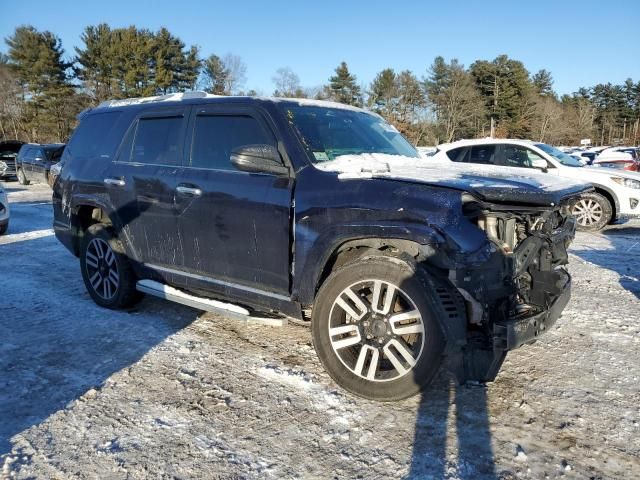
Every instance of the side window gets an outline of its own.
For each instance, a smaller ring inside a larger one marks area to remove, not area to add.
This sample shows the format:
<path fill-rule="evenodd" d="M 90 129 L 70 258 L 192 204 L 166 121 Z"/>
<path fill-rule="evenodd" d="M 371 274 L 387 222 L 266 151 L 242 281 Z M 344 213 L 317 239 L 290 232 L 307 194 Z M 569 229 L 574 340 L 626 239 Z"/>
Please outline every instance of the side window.
<path fill-rule="evenodd" d="M 256 144 L 274 144 L 273 138 L 261 125 L 256 118 L 246 115 L 197 115 L 195 122 L 190 165 L 194 167 L 221 170 L 236 170 L 230 162 L 230 155 L 232 150 L 240 146 Z"/>
<path fill-rule="evenodd" d="M 447 155 L 451 161 L 458 162 L 468 162 L 468 153 L 470 149 L 467 147 L 456 148 L 451 150 L 447 152 Z"/>
<path fill-rule="evenodd" d="M 45 159 L 45 155 L 42 149 L 38 148 L 37 148 L 33 150 L 34 161 L 35 159 L 39 159 L 40 161 Z"/>
<path fill-rule="evenodd" d="M 547 162 L 544 158 L 531 150 L 525 147 L 517 145 L 504 145 L 503 162 L 504 166 L 532 168 L 533 160 L 541 160 Z"/>
<path fill-rule="evenodd" d="M 478 164 L 487 164 L 494 165 L 496 162 L 496 145 L 478 145 L 472 147 L 468 162 Z"/>
<path fill-rule="evenodd" d="M 135 163 L 165 165 L 181 165 L 181 160 L 182 144 L 180 140 L 181 134 L 181 129 L 184 119 L 181 117 L 175 117 L 141 118 L 138 122 L 131 154 L 130 161 Z"/>
<path fill-rule="evenodd" d="M 113 151 L 117 145 L 115 138 L 117 134 L 115 127 L 117 120 L 121 117 L 121 112 L 108 112 L 106 113 L 90 114 L 83 118 L 73 135 L 67 147 L 67 151 L 76 158 L 109 158 L 113 155 Z"/>
<path fill-rule="evenodd" d="M 30 147 L 26 147 L 24 152 L 23 155 L 22 160 L 25 161 L 32 161 L 34 157 L 34 149 Z"/>

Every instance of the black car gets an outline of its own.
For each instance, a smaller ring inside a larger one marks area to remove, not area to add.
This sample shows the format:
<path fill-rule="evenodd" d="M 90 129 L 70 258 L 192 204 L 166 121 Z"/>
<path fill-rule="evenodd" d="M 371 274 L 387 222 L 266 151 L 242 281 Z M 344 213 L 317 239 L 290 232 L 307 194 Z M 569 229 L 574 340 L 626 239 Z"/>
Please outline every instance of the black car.
<path fill-rule="evenodd" d="M 20 149 L 24 143 L 17 140 L 11 140 L 7 141 L 0 141 L 0 180 L 4 180 L 15 177 L 16 173 L 16 158 Z"/>
<path fill-rule="evenodd" d="M 139 300 L 141 291 L 202 308 L 227 308 L 220 300 L 240 305 L 234 312 L 279 314 L 310 322 L 316 352 L 332 378 L 348 391 L 376 400 L 397 400 L 411 395 L 428 385 L 443 364 L 464 380 L 493 380 L 509 350 L 533 341 L 556 321 L 569 300 L 571 280 L 565 268 L 568 246 L 574 235 L 575 219 L 568 214 L 572 197 L 588 188 L 581 184 L 521 177 L 505 177 L 445 172 L 425 165 L 415 148 L 379 116 L 356 108 L 323 102 L 243 97 L 213 97 L 195 94 L 107 102 L 84 114 L 63 155 L 53 192 L 55 236 L 80 259 L 81 273 L 93 301 L 106 308 L 127 308 Z"/>
<path fill-rule="evenodd" d="M 32 182 L 39 183 L 48 183 L 49 172 L 52 166 L 60 161 L 61 156 L 65 146 L 64 144 L 24 144 L 21 148 L 16 159 L 16 168 L 18 180 L 20 184 L 26 185 Z"/>

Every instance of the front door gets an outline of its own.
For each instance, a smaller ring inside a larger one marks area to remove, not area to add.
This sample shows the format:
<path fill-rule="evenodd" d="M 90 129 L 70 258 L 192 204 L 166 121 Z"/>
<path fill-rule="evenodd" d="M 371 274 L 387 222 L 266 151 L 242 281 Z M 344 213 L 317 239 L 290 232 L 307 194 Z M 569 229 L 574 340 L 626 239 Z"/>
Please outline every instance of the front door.
<path fill-rule="evenodd" d="M 184 249 L 184 269 L 188 272 L 216 280 L 220 283 L 251 287 L 282 293 L 289 291 L 291 241 L 290 234 L 290 215 L 292 196 L 292 179 L 287 176 L 239 171 L 230 162 L 230 151 L 240 146 L 254 144 L 269 144 L 277 147 L 276 139 L 268 121 L 257 111 L 248 107 L 220 105 L 194 107 L 188 136 L 191 140 L 185 166 L 180 172 L 176 193 L 176 205 L 178 212 L 178 222 Z"/>
<path fill-rule="evenodd" d="M 118 210 L 117 217 L 122 223 L 119 227 L 134 250 L 133 254 L 142 262 L 156 266 L 179 267 L 182 262 L 182 251 L 177 224 L 174 200 L 176 184 L 176 176 L 182 164 L 184 141 L 188 109 L 184 107 L 147 110 L 133 121 L 118 152 L 116 160 L 105 175 L 104 181 L 113 206 Z"/>
<path fill-rule="evenodd" d="M 499 159 L 497 164 L 509 169 L 513 169 L 513 172 L 522 175 L 527 175 L 533 173 L 542 173 L 542 171 L 534 167 L 533 165 L 535 161 L 543 161 L 548 164 L 550 163 L 536 152 L 531 149 L 521 145 L 511 144 L 501 145 Z"/>

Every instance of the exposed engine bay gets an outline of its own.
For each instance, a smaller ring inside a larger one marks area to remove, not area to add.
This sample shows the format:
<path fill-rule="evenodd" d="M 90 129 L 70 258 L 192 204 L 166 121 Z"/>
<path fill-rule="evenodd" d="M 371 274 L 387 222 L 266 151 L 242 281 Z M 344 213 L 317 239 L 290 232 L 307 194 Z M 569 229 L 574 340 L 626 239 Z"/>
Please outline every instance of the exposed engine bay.
<path fill-rule="evenodd" d="M 575 235 L 576 220 L 570 213 L 570 201 L 566 200 L 557 206 L 541 207 L 475 203 L 465 205 L 465 215 L 486 234 L 491 245 L 489 261 L 472 267 L 468 266 L 449 271 L 449 279 L 464 298 L 467 314 L 467 333 L 465 355 L 470 358 L 465 360 L 465 378 L 483 380 L 492 378 L 502 362 L 507 351 L 536 340 L 537 336 L 554 323 L 569 300 L 571 277 L 564 267 L 568 262 L 567 249 Z M 484 362 L 479 357 L 486 357 Z"/>

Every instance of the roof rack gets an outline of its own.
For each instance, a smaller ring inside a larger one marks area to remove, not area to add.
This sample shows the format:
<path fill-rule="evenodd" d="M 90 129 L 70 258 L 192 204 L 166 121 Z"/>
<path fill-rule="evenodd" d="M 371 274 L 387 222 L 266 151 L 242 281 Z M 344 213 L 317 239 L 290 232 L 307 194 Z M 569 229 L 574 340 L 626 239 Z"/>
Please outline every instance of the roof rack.
<path fill-rule="evenodd" d="M 118 100 L 108 100 L 101 103 L 97 108 L 119 107 L 138 104 L 162 102 L 175 101 L 181 101 L 191 99 L 214 98 L 218 98 L 219 96 L 200 91 L 187 92 L 175 93 L 157 96 L 145 97 L 130 98 Z"/>

